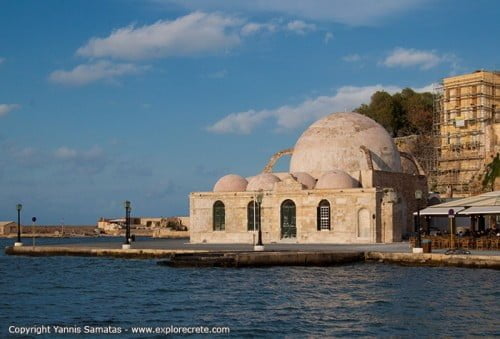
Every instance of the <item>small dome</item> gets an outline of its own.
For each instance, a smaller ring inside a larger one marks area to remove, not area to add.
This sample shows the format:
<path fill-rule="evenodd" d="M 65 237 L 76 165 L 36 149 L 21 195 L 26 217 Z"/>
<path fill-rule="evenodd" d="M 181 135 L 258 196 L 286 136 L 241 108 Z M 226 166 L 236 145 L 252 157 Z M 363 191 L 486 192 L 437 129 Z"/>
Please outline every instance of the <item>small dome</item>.
<path fill-rule="evenodd" d="M 263 173 L 253 177 L 249 182 L 247 187 L 247 191 L 271 190 L 273 190 L 275 182 L 280 182 L 280 179 L 276 176 L 270 173 Z"/>
<path fill-rule="evenodd" d="M 316 183 L 316 179 L 315 179 L 309 174 L 305 172 L 295 172 L 297 173 L 292 173 L 292 176 L 300 183 L 305 186 L 306 189 L 312 189 L 315 187 Z"/>
<path fill-rule="evenodd" d="M 279 178 L 280 180 L 281 181 L 282 181 L 290 176 L 290 173 L 286 172 L 272 172 L 274 173 L 270 173 L 272 174 Z"/>
<path fill-rule="evenodd" d="M 318 181 L 315 188 L 318 189 L 338 189 L 353 188 L 360 187 L 360 183 L 345 172 L 340 170 L 334 170 L 326 173 L 321 176 Z"/>
<path fill-rule="evenodd" d="M 213 191 L 216 192 L 241 192 L 246 190 L 248 183 L 246 179 L 241 176 L 234 174 L 230 174 L 222 177 L 218 180 L 214 186 Z"/>

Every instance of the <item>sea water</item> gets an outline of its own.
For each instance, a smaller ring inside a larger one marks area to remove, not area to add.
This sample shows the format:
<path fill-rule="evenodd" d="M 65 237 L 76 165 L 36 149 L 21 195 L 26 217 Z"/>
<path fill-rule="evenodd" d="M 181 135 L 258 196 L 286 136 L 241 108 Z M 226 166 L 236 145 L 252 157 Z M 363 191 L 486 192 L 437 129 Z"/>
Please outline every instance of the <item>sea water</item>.
<path fill-rule="evenodd" d="M 285 337 L 328 336 L 472 336 L 500 336 L 500 275 L 498 271 L 485 269 L 410 267 L 376 263 L 362 263 L 331 267 L 284 267 L 236 269 L 230 268 L 173 268 L 157 265 L 156 260 L 140 260 L 80 257 L 39 257 L 7 256 L 2 252 L 0 256 L 0 337 L 17 336 L 23 328 L 32 330 L 27 337 L 53 337 L 58 327 L 68 337 L 110 337 L 155 337 L 165 335 L 167 331 L 198 327 L 229 329 L 229 336 Z M 143 328 L 161 329 L 155 335 L 133 334 L 132 329 Z M 68 242 L 64 239 L 39 239 L 36 243 Z M 0 239 L 1 248 L 12 244 L 13 239 Z M 107 334 L 113 329 L 120 329 L 119 335 Z M 40 331 L 46 325 L 50 333 Z M 89 240 L 74 238 L 73 242 Z"/>

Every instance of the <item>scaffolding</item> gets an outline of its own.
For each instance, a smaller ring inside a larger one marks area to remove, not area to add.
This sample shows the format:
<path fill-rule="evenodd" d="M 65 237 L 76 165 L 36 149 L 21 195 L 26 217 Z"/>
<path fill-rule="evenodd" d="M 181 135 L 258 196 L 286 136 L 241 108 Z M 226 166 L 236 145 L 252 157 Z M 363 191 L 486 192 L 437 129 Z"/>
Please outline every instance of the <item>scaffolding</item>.
<path fill-rule="evenodd" d="M 472 74 L 444 79 L 442 83 L 435 88 L 435 95 L 433 115 L 434 162 L 429 173 L 430 187 L 447 196 L 467 196 L 481 192 L 481 180 L 483 176 L 488 157 L 494 154 L 497 147 L 494 125 L 500 123 L 500 116 L 497 108 L 500 100 L 498 81 L 500 73 L 492 72 L 477 71 Z"/>

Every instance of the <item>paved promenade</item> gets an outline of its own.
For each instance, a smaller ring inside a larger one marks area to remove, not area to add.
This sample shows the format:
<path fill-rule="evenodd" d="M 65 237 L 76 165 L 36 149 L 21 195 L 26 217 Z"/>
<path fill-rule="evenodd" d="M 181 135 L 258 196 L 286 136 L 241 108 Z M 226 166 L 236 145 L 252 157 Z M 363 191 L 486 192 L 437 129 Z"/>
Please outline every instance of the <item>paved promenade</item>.
<path fill-rule="evenodd" d="M 358 252 L 362 251 L 398 253 L 410 253 L 411 251 L 408 242 L 399 242 L 401 243 L 383 244 L 303 244 L 289 243 L 265 244 L 265 251 L 326 251 L 349 252 Z M 155 239 L 141 238 L 132 243 L 132 248 L 137 249 L 187 250 L 222 251 L 252 251 L 254 246 L 245 244 L 191 244 L 188 239 Z M 57 246 L 70 247 L 82 247 L 100 249 L 120 249 L 123 241 L 121 238 L 115 238 L 107 242 L 93 242 L 90 238 L 88 243 L 70 244 L 66 245 L 62 243 Z M 478 251 L 472 250 L 470 254 L 481 255 L 491 255 L 500 256 L 500 251 Z M 433 250 L 433 253 L 445 253 L 444 249 L 440 250 Z"/>
<path fill-rule="evenodd" d="M 382 244 L 357 244 L 353 245 L 341 244 L 305 244 L 283 243 L 277 244 L 264 244 L 266 250 L 275 251 L 331 251 L 348 252 L 371 251 L 396 252 L 410 252 L 408 243 Z M 251 251 L 254 247 L 249 244 L 191 244 L 188 239 L 146 239 L 142 238 L 132 243 L 132 248 L 137 249 L 153 249 L 176 250 L 199 250 L 222 251 Z M 62 243 L 56 246 L 73 247 L 82 247 L 106 249 L 120 249 L 123 242 L 122 238 L 107 242 L 93 242 L 90 238 L 88 243 L 70 244 L 66 245 Z"/>
<path fill-rule="evenodd" d="M 303 244 L 289 243 L 265 244 L 265 251 L 306 251 L 351 252 L 372 252 L 395 253 L 412 253 L 407 241 L 399 243 L 385 244 Z M 164 239 L 138 238 L 138 241 L 132 243 L 132 249 L 145 250 L 186 251 L 252 251 L 254 246 L 247 244 L 191 244 L 188 239 Z M 123 242 L 123 238 L 112 238 L 106 239 L 100 238 L 98 242 L 89 237 L 88 242 L 72 243 L 65 244 L 64 241 L 56 245 L 41 245 L 36 247 L 61 247 L 75 249 L 111 249 L 116 250 L 120 249 Z M 477 255 L 500 256 L 500 251 L 478 251 L 472 250 L 470 254 Z M 433 250 L 433 253 L 445 253 L 444 249 L 439 250 Z M 31 247 L 30 242 L 26 241 L 24 246 Z"/>

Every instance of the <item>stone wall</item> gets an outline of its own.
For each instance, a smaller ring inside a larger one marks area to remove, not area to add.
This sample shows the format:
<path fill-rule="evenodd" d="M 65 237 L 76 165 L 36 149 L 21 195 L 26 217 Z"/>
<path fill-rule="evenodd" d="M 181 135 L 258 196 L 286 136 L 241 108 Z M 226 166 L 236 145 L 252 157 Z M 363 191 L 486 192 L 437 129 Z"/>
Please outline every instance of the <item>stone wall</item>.
<path fill-rule="evenodd" d="M 401 227 L 402 221 L 398 211 L 394 212 L 394 205 L 398 205 L 398 201 L 387 202 L 382 210 L 382 202 L 390 190 L 386 192 L 372 188 L 366 189 L 322 190 L 279 190 L 265 193 L 262 203 L 261 216 L 263 239 L 264 243 L 272 243 L 282 241 L 291 241 L 299 243 L 362 243 L 391 242 L 401 240 L 401 230 L 392 230 L 392 227 Z M 190 211 L 191 219 L 190 238 L 192 243 L 253 243 L 255 233 L 247 230 L 247 206 L 253 199 L 254 194 L 250 192 L 226 193 L 191 193 L 190 198 Z M 293 200 L 296 205 L 296 215 L 297 235 L 295 239 L 281 239 L 281 230 L 280 209 L 282 203 L 288 199 Z M 330 218 L 331 230 L 317 230 L 317 209 L 319 202 L 324 199 L 330 201 Z M 213 205 L 218 199 L 225 204 L 225 231 L 213 231 Z M 367 226 L 365 230 L 360 229 L 363 225 Z"/>
<path fill-rule="evenodd" d="M 2 225 L 0 225 L 0 235 L 4 235 L 17 234 L 17 223 L 13 222 L 9 222 L 11 223 L 2 223 Z"/>
<path fill-rule="evenodd" d="M 421 209 L 427 206 L 426 198 L 428 194 L 427 181 L 425 176 L 418 176 L 402 173 L 396 173 L 379 171 L 375 171 L 370 173 L 372 174 L 372 184 L 374 187 L 387 188 L 392 188 L 396 194 L 395 198 L 398 204 L 397 208 L 400 209 L 399 213 L 403 215 L 402 218 L 404 224 L 399 227 L 405 233 L 413 231 L 413 212 L 417 212 L 417 202 L 415 198 L 415 191 L 421 189 L 423 198 L 418 207 Z M 365 172 L 365 176 L 369 174 Z"/>

